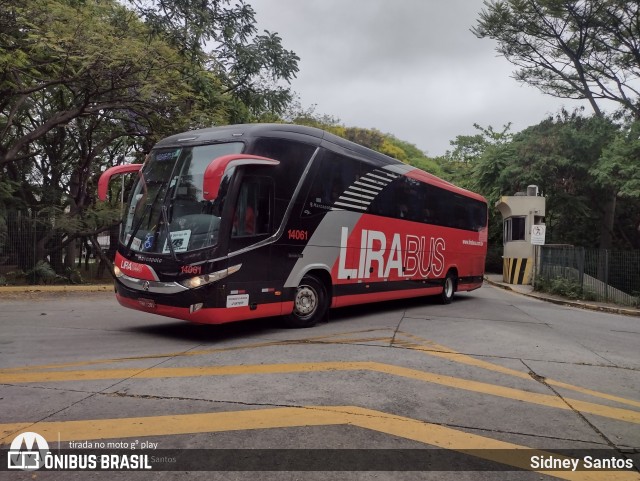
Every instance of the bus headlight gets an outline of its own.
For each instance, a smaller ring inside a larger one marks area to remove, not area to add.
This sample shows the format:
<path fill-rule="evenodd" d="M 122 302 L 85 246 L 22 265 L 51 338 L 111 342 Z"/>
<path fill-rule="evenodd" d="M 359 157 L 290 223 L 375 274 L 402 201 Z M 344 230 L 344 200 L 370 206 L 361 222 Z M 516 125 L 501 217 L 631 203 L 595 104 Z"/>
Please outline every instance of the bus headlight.
<path fill-rule="evenodd" d="M 114 275 L 116 278 L 120 278 L 124 275 L 120 268 L 116 265 L 114 265 L 114 270 L 113 268 Z"/>
<path fill-rule="evenodd" d="M 178 282 L 182 285 L 187 288 L 197 288 L 220 280 L 236 272 L 240 269 L 242 264 L 238 264 L 227 269 L 225 269 L 208 274 L 194 277 L 180 281 Z"/>

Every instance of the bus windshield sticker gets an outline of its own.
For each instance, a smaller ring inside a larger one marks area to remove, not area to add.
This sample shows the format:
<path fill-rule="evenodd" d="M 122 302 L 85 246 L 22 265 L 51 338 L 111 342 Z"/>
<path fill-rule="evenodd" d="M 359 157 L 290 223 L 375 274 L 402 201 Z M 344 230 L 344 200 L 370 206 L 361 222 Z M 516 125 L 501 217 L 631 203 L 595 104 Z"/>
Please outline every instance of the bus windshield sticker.
<path fill-rule="evenodd" d="M 179 149 L 169 151 L 165 152 L 160 152 L 156 153 L 155 158 L 156 161 L 168 161 L 173 159 L 178 156 L 179 150 Z"/>
<path fill-rule="evenodd" d="M 131 249 L 138 251 L 142 250 L 141 249 L 142 242 L 141 239 L 137 238 L 134 238 L 132 243 L 131 244 Z M 128 244 L 128 239 L 127 242 Z"/>
<path fill-rule="evenodd" d="M 191 234 L 191 230 L 183 230 L 181 231 L 175 231 L 170 233 L 170 235 L 174 251 L 174 252 L 178 253 L 182 252 L 186 252 L 188 247 L 189 241 Z M 170 252 L 170 250 L 167 242 L 165 241 L 164 247 L 162 253 L 165 254 Z"/>

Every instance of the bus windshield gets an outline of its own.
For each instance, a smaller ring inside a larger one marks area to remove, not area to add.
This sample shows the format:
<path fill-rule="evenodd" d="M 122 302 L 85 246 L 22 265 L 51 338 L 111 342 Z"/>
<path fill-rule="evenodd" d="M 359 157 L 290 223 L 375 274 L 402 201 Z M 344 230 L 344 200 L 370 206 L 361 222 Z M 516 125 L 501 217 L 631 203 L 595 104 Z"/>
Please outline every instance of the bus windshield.
<path fill-rule="evenodd" d="M 159 254 L 176 254 L 215 246 L 218 241 L 218 233 L 222 209 L 232 173 L 230 170 L 222 181 L 218 197 L 210 202 L 203 198 L 203 179 L 205 170 L 212 160 L 224 155 L 241 153 L 244 146 L 240 141 L 192 147 L 175 147 L 154 149 L 145 163 L 129 200 L 123 224 L 121 241 L 135 251 Z M 172 248 L 168 244 L 169 232 Z"/>

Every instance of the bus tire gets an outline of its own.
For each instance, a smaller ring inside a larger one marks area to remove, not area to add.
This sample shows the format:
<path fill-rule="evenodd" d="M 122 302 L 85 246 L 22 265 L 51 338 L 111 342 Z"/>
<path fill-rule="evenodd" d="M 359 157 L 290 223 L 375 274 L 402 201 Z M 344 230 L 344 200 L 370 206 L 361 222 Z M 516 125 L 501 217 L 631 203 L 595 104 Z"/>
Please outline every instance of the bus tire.
<path fill-rule="evenodd" d="M 312 275 L 308 275 L 303 277 L 295 292 L 293 310 L 291 314 L 287 315 L 284 319 L 287 326 L 295 328 L 305 328 L 312 327 L 320 321 L 324 319 L 329 306 L 327 290 L 323 282 Z"/>
<path fill-rule="evenodd" d="M 444 281 L 443 290 L 440 296 L 441 304 L 450 304 L 454 296 L 457 286 L 457 277 L 453 271 L 449 271 L 446 276 Z"/>

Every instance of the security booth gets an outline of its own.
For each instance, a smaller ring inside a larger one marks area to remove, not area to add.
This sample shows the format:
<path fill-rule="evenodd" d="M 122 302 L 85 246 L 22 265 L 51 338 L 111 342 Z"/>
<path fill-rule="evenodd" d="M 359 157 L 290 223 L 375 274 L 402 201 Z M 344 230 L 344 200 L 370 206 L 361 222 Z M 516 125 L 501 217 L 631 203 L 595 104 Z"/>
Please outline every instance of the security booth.
<path fill-rule="evenodd" d="M 503 281 L 510 284 L 531 284 L 534 273 L 536 246 L 544 243 L 545 226 L 544 222 L 545 210 L 545 198 L 540 195 L 537 185 L 529 185 L 526 192 L 519 192 L 512 196 L 504 196 L 494 205 L 500 212 L 503 218 L 503 241 L 504 245 L 503 262 Z"/>

